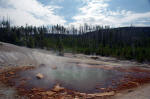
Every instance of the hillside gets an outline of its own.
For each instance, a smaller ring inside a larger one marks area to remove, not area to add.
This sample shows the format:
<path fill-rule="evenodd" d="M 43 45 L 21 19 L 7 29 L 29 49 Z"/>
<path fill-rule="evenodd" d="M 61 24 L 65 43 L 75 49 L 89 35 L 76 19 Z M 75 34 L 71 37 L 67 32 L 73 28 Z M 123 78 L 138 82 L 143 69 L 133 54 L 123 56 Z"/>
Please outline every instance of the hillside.
<path fill-rule="evenodd" d="M 37 48 L 51 50 L 57 51 L 61 54 L 63 55 L 63 52 L 81 53 L 89 55 L 96 55 L 114 57 L 121 59 L 135 60 L 139 62 L 149 62 L 150 60 L 150 27 L 126 27 L 112 28 L 97 26 L 90 26 L 88 25 L 82 26 L 78 28 L 67 28 L 63 26 L 57 25 L 55 27 L 55 25 L 50 28 L 44 27 L 35 27 L 31 26 L 23 27 L 11 27 L 9 23 L 4 26 L 0 27 L 0 41 L 10 43 L 21 46 L 25 46 L 31 48 Z"/>

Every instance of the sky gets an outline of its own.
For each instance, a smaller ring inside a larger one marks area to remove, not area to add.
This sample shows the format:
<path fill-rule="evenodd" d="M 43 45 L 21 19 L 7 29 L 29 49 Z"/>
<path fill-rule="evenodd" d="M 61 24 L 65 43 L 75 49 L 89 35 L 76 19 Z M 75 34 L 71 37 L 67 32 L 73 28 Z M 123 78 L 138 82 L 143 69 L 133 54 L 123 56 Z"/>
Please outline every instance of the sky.
<path fill-rule="evenodd" d="M 76 25 L 74 26 L 79 26 L 84 24 L 85 23 L 92 25 L 109 25 L 113 27 L 132 26 L 130 25 L 137 26 L 150 26 L 150 0 L 0 0 L 0 20 L 3 20 L 4 17 L 9 19 L 13 25 L 21 26 L 25 26 L 26 24 L 31 25 L 37 26 L 46 25 L 54 25 L 59 24 L 67 26 Z"/>

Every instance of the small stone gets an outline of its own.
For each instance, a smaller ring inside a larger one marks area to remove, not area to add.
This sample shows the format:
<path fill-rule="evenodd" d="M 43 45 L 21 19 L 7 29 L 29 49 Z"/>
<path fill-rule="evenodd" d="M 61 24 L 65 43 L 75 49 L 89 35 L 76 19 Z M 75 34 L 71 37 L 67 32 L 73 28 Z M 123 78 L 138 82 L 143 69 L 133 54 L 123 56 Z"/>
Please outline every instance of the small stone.
<path fill-rule="evenodd" d="M 93 56 L 90 58 L 96 60 L 99 59 L 98 57 L 94 56 Z"/>
<path fill-rule="evenodd" d="M 44 78 L 43 74 L 39 73 L 35 76 L 39 79 L 43 79 Z"/>
<path fill-rule="evenodd" d="M 132 90 L 128 90 L 129 93 L 134 91 Z"/>
<path fill-rule="evenodd" d="M 105 90 L 107 88 L 100 88 L 101 90 Z"/>
<path fill-rule="evenodd" d="M 79 99 L 78 95 L 77 97 L 76 95 L 74 99 Z"/>
<path fill-rule="evenodd" d="M 64 88 L 62 86 L 61 88 L 59 84 L 58 83 L 55 87 L 54 85 L 53 91 L 58 92 L 62 90 L 64 90 Z"/>
<path fill-rule="evenodd" d="M 121 96 L 122 94 L 121 93 L 117 93 L 116 96 Z"/>
<path fill-rule="evenodd" d="M 96 96 L 96 94 L 87 94 L 88 99 L 89 98 L 92 98 Z"/>
<path fill-rule="evenodd" d="M 113 91 L 111 92 L 99 93 L 98 93 L 94 95 L 98 97 L 107 96 L 111 96 L 115 95 L 115 92 Z"/>
<path fill-rule="evenodd" d="M 60 96 L 60 99 L 66 99 L 65 96 Z"/>
<path fill-rule="evenodd" d="M 80 93 L 80 95 L 85 96 L 87 94 L 85 93 Z"/>
<path fill-rule="evenodd" d="M 9 72 L 9 74 L 14 75 L 16 73 L 12 72 Z"/>
<path fill-rule="evenodd" d="M 57 92 L 50 91 L 45 92 L 41 93 L 44 95 L 52 96 Z"/>
<path fill-rule="evenodd" d="M 88 94 L 89 99 L 90 98 L 97 97 L 109 96 L 111 96 L 115 95 L 115 92 L 114 91 L 110 92 L 106 92 L 102 93 Z"/>

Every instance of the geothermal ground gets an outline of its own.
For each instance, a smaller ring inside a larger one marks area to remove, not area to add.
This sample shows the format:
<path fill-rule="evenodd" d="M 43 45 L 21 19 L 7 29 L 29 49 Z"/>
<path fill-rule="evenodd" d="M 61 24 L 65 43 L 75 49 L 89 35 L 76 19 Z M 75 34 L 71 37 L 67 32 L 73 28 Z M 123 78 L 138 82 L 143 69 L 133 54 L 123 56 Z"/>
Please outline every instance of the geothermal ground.
<path fill-rule="evenodd" d="M 81 54 L 77 54 L 65 53 L 63 57 L 57 56 L 56 52 L 42 50 L 38 49 L 29 49 L 24 47 L 20 47 L 10 44 L 1 42 L 0 45 L 0 99 L 150 99 L 150 84 L 149 86 L 150 80 L 150 65 L 145 63 L 138 63 L 133 61 L 121 60 L 116 59 L 111 57 L 91 56 Z"/>

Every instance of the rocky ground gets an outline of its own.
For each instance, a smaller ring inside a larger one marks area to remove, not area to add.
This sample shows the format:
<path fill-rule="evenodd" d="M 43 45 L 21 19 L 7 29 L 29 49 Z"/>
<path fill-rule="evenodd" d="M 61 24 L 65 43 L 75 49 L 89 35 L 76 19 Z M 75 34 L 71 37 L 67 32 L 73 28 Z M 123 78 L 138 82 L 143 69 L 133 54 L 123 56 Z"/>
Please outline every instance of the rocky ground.
<path fill-rule="evenodd" d="M 150 93 L 149 95 L 150 89 L 150 84 L 146 84 L 144 85 L 137 87 L 139 88 L 134 88 L 123 91 L 113 97 L 112 99 L 150 99 Z"/>
<path fill-rule="evenodd" d="M 20 94 L 18 90 L 18 89 L 15 88 L 8 84 L 9 82 L 8 78 L 13 76 L 14 76 L 15 72 L 10 72 L 13 69 L 19 68 L 23 69 L 24 67 L 35 68 L 39 66 L 46 65 L 52 66 L 51 68 L 56 69 L 58 68 L 53 66 L 55 66 L 64 64 L 66 62 L 75 63 L 79 66 L 89 67 L 96 68 L 103 68 L 108 69 L 119 68 L 123 66 L 123 69 L 120 70 L 125 70 L 129 72 L 128 69 L 130 67 L 143 68 L 144 66 L 144 72 L 150 68 L 150 65 L 145 63 L 145 64 L 138 63 L 134 61 L 120 60 L 113 58 L 109 57 L 94 56 L 90 56 L 81 54 L 77 54 L 65 53 L 63 57 L 58 56 L 52 52 L 50 51 L 41 50 L 37 49 L 29 49 L 24 47 L 20 47 L 10 44 L 1 42 L 0 47 L 0 73 L 6 74 L 4 72 L 6 69 L 6 71 L 11 70 L 8 72 L 10 76 L 9 77 L 5 76 L 3 80 L 1 80 L 0 87 L 0 99 L 26 99 L 29 97 L 35 99 L 35 97 L 30 93 L 19 95 Z M 32 92 L 34 92 L 34 95 L 42 95 L 43 97 L 41 98 L 46 99 L 47 97 L 44 98 L 44 96 L 49 96 L 54 99 L 58 98 L 65 99 L 73 99 L 71 98 L 77 99 L 81 98 L 83 99 L 87 98 L 104 99 L 112 98 L 113 99 L 150 99 L 150 94 L 149 96 L 150 89 L 149 84 L 145 84 L 147 85 L 138 85 L 138 87 L 137 88 L 127 89 L 116 93 L 113 91 L 103 93 L 95 94 L 88 94 L 71 91 L 59 86 L 60 85 L 56 85 L 53 90 L 47 91 L 45 91 L 37 89 L 33 89 Z M 38 76 L 41 80 L 42 76 L 42 75 Z M 4 84 L 5 79 L 7 84 Z M 141 70 L 139 71 L 137 72 L 141 72 Z M 114 96 L 112 97 L 109 96 Z"/>

